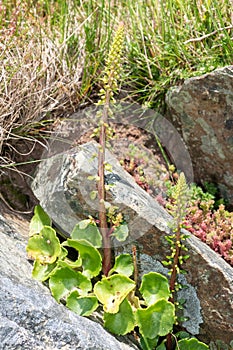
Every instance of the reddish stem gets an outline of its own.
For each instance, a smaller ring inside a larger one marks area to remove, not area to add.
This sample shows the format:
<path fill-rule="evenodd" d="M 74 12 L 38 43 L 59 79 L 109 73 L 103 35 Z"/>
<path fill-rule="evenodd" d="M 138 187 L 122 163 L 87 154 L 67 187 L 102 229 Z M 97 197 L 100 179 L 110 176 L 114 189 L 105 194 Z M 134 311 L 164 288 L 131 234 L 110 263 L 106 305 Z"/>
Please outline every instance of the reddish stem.
<path fill-rule="evenodd" d="M 101 121 L 99 141 L 100 145 L 98 155 L 98 174 L 99 178 L 98 185 L 99 213 L 99 225 L 103 240 L 103 255 L 104 253 L 103 262 L 103 267 L 102 269 L 105 276 L 107 276 L 109 271 L 111 268 L 111 243 L 107 221 L 107 216 L 105 204 L 105 190 L 104 173 L 105 151 L 106 145 L 105 147 L 106 141 L 106 128 L 108 116 L 109 104 L 109 100 L 110 98 L 108 90 L 106 96 L 106 102 L 104 107 Z"/>
<path fill-rule="evenodd" d="M 169 333 L 166 338 L 166 349 L 168 350 L 172 350 L 172 335 L 173 334 Z"/>

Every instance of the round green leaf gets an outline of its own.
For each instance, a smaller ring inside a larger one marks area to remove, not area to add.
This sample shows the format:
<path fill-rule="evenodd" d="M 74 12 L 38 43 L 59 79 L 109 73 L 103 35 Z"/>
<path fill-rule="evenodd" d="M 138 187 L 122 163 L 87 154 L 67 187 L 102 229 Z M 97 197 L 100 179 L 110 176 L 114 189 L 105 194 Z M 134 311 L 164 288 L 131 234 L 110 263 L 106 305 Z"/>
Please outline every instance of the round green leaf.
<path fill-rule="evenodd" d="M 97 298 L 94 296 L 90 296 L 80 297 L 78 292 L 73 290 L 67 298 L 67 301 L 66 306 L 70 309 L 76 313 L 81 316 L 88 316 L 92 314 L 97 308 L 99 304 Z"/>
<path fill-rule="evenodd" d="M 176 350 L 205 350 L 210 348 L 205 344 L 199 341 L 195 338 L 190 338 L 192 339 L 183 339 L 178 341 L 178 347 L 177 345 Z"/>
<path fill-rule="evenodd" d="M 133 274 L 134 268 L 134 267 L 131 255 L 129 254 L 122 254 L 118 256 L 117 256 L 115 260 L 115 263 L 112 269 L 110 270 L 109 275 L 110 275 L 114 272 L 116 272 L 120 274 L 122 274 L 129 277 L 130 276 Z"/>
<path fill-rule="evenodd" d="M 175 321 L 175 308 L 173 304 L 164 299 L 161 299 L 154 304 L 145 309 L 138 309 L 136 312 L 136 317 L 138 326 L 143 337 L 147 338 L 152 339 L 158 336 L 164 336 L 171 332 Z"/>
<path fill-rule="evenodd" d="M 115 228 L 113 234 L 112 232 L 112 236 L 116 237 L 117 240 L 121 242 L 125 241 L 128 236 L 129 232 L 128 225 L 125 223 L 124 223 L 120 225 Z"/>
<path fill-rule="evenodd" d="M 57 263 L 59 266 L 60 267 L 68 267 L 72 269 L 76 269 L 80 267 L 81 267 L 82 263 L 83 262 L 79 259 L 75 261 L 69 260 L 70 259 L 61 260 L 59 259 Z"/>
<path fill-rule="evenodd" d="M 124 299 L 122 303 L 120 304 L 118 312 L 113 314 L 111 313 L 104 313 L 104 325 L 106 329 L 115 334 L 122 335 L 124 335 L 130 332 L 134 329 L 135 325 L 135 317 L 131 306 L 127 299 Z"/>
<path fill-rule="evenodd" d="M 79 240 L 83 239 L 91 243 L 94 247 L 99 248 L 102 246 L 102 237 L 100 233 L 98 228 L 95 223 L 89 219 L 85 220 L 83 220 L 78 223 L 74 228 L 71 234 L 71 238 L 75 240 Z"/>
<path fill-rule="evenodd" d="M 164 339 L 161 344 L 157 347 L 156 346 L 156 350 L 166 350 L 167 349 L 165 343 L 166 345 L 166 339 Z"/>
<path fill-rule="evenodd" d="M 71 239 L 68 239 L 67 242 L 68 246 L 75 248 L 79 253 L 79 258 L 77 261 L 78 264 L 80 261 L 83 269 L 83 274 L 86 276 L 90 278 L 97 276 L 100 272 L 102 268 L 102 258 L 99 252 L 92 244 L 85 240 L 79 240 L 79 241 Z"/>
<path fill-rule="evenodd" d="M 66 248 L 64 248 L 61 244 L 61 252 L 58 258 L 60 259 L 58 260 L 62 260 L 65 259 L 65 258 L 68 254 L 68 252 Z"/>
<path fill-rule="evenodd" d="M 166 350 L 166 347 L 161 347 L 161 345 L 160 344 L 157 348 L 156 346 L 158 342 L 159 338 L 160 337 L 156 337 L 152 339 L 146 338 L 145 338 L 141 336 L 140 339 L 140 344 L 143 350 L 149 350 L 153 349 L 160 350 Z"/>
<path fill-rule="evenodd" d="M 35 234 L 38 234 L 44 226 L 51 226 L 51 220 L 49 216 L 48 216 L 40 205 L 36 205 L 34 209 L 34 215 L 31 220 L 29 226 L 29 235 L 31 236 Z"/>
<path fill-rule="evenodd" d="M 34 261 L 34 262 L 32 274 L 33 278 L 42 282 L 43 281 L 47 280 L 50 276 L 53 271 L 57 265 L 57 263 L 56 262 L 52 264 L 39 264 L 41 263 L 37 260 Z"/>
<path fill-rule="evenodd" d="M 155 303 L 157 300 L 162 299 L 168 299 L 170 295 L 169 283 L 166 277 L 158 273 L 154 272 L 149 272 L 151 273 L 146 274 L 142 277 L 142 281 L 141 286 L 139 290 L 145 300 L 147 305 L 149 306 Z"/>
<path fill-rule="evenodd" d="M 49 286 L 53 296 L 59 302 L 61 298 L 65 298 L 72 290 L 77 290 L 80 296 L 81 295 L 86 295 L 92 288 L 92 286 L 91 281 L 80 272 L 77 272 L 73 270 L 68 267 L 59 267 L 50 278 L 49 282 Z"/>
<path fill-rule="evenodd" d="M 135 287 L 135 282 L 123 275 L 116 274 L 109 277 L 103 277 L 103 279 L 95 284 L 94 292 L 98 299 L 103 305 L 104 311 L 108 313 L 116 313 L 119 311 L 119 307 L 122 302 L 126 297 Z"/>
<path fill-rule="evenodd" d="M 29 239 L 28 244 L 26 248 L 28 254 L 31 259 L 35 259 L 37 260 L 42 264 L 51 264 L 55 262 L 57 258 L 61 253 L 61 248 L 59 240 L 56 235 L 56 234 L 55 230 L 48 226 L 44 226 L 41 230 L 39 235 L 35 235 L 30 238 Z"/>
<path fill-rule="evenodd" d="M 182 331 L 176 332 L 176 338 L 181 340 L 182 339 L 190 339 L 191 337 L 190 333 L 189 333 L 185 331 L 181 330 Z M 179 298 L 179 302 L 180 304 L 180 300 Z M 185 299 L 184 300 L 185 302 Z"/>

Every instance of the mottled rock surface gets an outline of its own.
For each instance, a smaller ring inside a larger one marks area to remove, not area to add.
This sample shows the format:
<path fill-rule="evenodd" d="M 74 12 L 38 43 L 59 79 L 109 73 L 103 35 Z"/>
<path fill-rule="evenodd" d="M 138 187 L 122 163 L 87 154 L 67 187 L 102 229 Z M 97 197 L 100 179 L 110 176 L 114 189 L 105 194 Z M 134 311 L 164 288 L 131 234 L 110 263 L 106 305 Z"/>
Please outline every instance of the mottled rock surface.
<path fill-rule="evenodd" d="M 233 205 L 233 66 L 229 66 L 198 77 L 187 79 L 181 86 L 171 88 L 166 97 L 166 101 L 168 108 L 167 116 L 173 123 L 181 134 L 188 148 L 193 164 L 195 181 L 203 183 L 205 181 L 217 183 L 222 194 L 227 198 L 231 205 Z"/>
<path fill-rule="evenodd" d="M 188 289 L 184 289 L 182 297 L 187 298 L 184 314 L 190 318 L 184 325 L 192 334 L 200 334 L 201 340 L 207 342 L 219 339 L 229 343 L 233 338 L 233 268 L 228 264 L 206 245 L 192 235 L 188 240 L 190 258 L 187 262 L 185 268 L 188 272 L 183 283 L 188 285 Z M 90 214 L 95 216 L 98 208 L 97 202 L 90 199 L 90 192 L 96 189 L 95 181 L 88 180 L 88 176 L 97 174 L 97 158 L 92 156 L 98 151 L 98 146 L 93 143 L 89 143 L 65 153 L 55 156 L 41 163 L 36 177 L 33 184 L 33 190 L 43 206 L 53 219 L 63 230 L 70 232 L 78 220 L 85 218 Z M 113 173 L 106 174 L 109 181 L 111 175 L 118 175 L 111 181 L 115 184 L 108 193 L 107 200 L 114 205 L 118 206 L 124 214 L 130 230 L 130 236 L 127 243 L 136 242 L 140 249 L 140 270 L 145 272 L 152 271 L 162 271 L 160 262 L 164 260 L 170 249 L 163 235 L 171 233 L 168 224 L 171 218 L 163 208 L 134 182 L 130 175 L 126 173 L 111 153 L 107 151 L 106 158 L 113 167 Z M 128 247 L 124 245 L 116 248 L 118 252 Z"/>
<path fill-rule="evenodd" d="M 96 176 L 97 172 L 97 159 L 95 155 L 98 151 L 98 144 L 93 141 L 73 149 L 65 153 L 59 154 L 44 161 L 40 165 L 36 176 L 32 184 L 32 189 L 42 205 L 58 226 L 68 233 L 70 233 L 78 221 L 83 219 L 91 215 L 96 216 L 98 211 L 98 199 L 90 199 L 90 193 L 97 190 L 95 179 L 89 180 L 90 176 Z M 142 189 L 137 185 L 133 179 L 121 166 L 113 154 L 106 150 L 106 161 L 112 165 L 112 172 L 106 172 L 106 183 L 114 185 L 107 194 L 107 200 L 120 208 L 124 212 L 125 218 L 133 233 L 133 238 L 138 238 L 147 232 L 156 221 L 156 225 L 162 229 L 164 224 L 160 219 L 163 215 L 163 211 L 159 204 Z"/>
<path fill-rule="evenodd" d="M 56 350 L 60 349 L 69 350 L 79 349 L 94 350 L 123 350 L 138 349 L 133 344 L 129 345 L 119 341 L 103 329 L 101 325 L 86 318 L 77 316 L 62 305 L 57 304 L 55 300 L 50 294 L 49 290 L 39 282 L 33 280 L 31 276 L 32 266 L 27 260 L 25 249 L 27 238 L 22 236 L 19 231 L 9 224 L 4 217 L 0 214 L 0 278 L 1 282 L 0 299 L 0 349 L 5 350 Z M 20 222 L 18 226 L 22 226 Z"/>

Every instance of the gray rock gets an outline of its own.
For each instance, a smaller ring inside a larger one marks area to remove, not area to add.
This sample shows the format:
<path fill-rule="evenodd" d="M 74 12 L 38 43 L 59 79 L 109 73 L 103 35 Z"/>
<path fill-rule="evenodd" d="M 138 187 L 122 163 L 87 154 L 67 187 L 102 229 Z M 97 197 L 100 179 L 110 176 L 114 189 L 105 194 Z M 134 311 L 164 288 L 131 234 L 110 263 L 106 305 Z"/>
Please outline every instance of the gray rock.
<path fill-rule="evenodd" d="M 26 238 L 22 236 L 12 226 L 7 223 L 5 218 L 0 215 L 0 278 L 1 282 L 0 303 L 0 349 L 5 350 L 55 350 L 59 349 L 70 350 L 78 349 L 95 350 L 120 350 L 138 349 L 134 344 L 129 345 L 119 341 L 103 329 L 101 325 L 86 318 L 77 316 L 62 305 L 57 304 L 47 288 L 35 280 L 31 277 L 32 266 L 27 260 L 25 248 L 26 246 Z"/>
<path fill-rule="evenodd" d="M 189 287 L 186 291 L 185 297 L 188 301 L 185 307 L 185 315 L 191 318 L 184 324 L 193 335 L 198 333 L 201 340 L 208 342 L 218 339 L 229 342 L 233 339 L 233 269 L 217 254 L 195 237 L 191 236 L 188 240 L 190 258 L 184 267 L 188 272 L 184 281 Z M 45 209 L 64 231 L 70 232 L 78 220 L 85 218 L 90 214 L 95 216 L 98 208 L 98 202 L 90 200 L 89 193 L 96 189 L 95 181 L 87 180 L 88 175 L 97 175 L 97 157 L 92 157 L 97 151 L 97 144 L 89 143 L 51 158 L 41 163 L 33 185 L 34 192 Z M 111 153 L 107 151 L 106 158 L 113 167 L 113 174 L 116 174 L 113 186 L 108 193 L 107 201 L 119 207 L 123 213 L 130 229 L 130 236 L 124 246 L 114 246 L 118 253 L 125 249 L 131 250 L 132 242 L 139 245 L 140 255 L 140 267 L 142 272 L 158 271 L 159 262 L 164 260 L 169 251 L 169 247 L 163 235 L 170 233 L 169 224 L 171 217 L 162 207 L 135 183 L 128 173 L 126 173 Z"/>
<path fill-rule="evenodd" d="M 166 97 L 166 102 L 168 107 L 167 118 L 171 120 L 181 134 L 188 148 L 193 164 L 195 181 L 203 183 L 206 181 L 217 183 L 223 196 L 224 195 L 231 205 L 233 205 L 233 177 L 232 173 L 233 165 L 233 66 L 218 69 L 208 74 L 198 77 L 191 78 L 186 80 L 182 86 L 171 88 Z"/>
<path fill-rule="evenodd" d="M 88 179 L 89 176 L 96 176 L 97 172 L 97 159 L 94 155 L 98 152 L 98 144 L 94 142 L 90 142 L 69 151 L 50 158 L 42 162 L 38 168 L 37 174 L 32 184 L 32 188 L 41 205 L 47 212 L 58 226 L 67 233 L 71 232 L 77 222 L 91 215 L 96 217 L 98 210 L 98 202 L 97 198 L 94 200 L 90 198 L 90 193 L 96 190 L 96 182 Z M 112 173 L 106 173 L 106 180 L 114 185 L 108 193 L 106 200 L 111 203 L 117 206 L 123 210 L 125 218 L 133 234 L 130 238 L 130 240 L 140 237 L 151 228 L 154 224 L 162 230 L 165 228 L 164 223 L 161 218 L 164 214 L 163 210 L 156 201 L 137 185 L 130 175 L 122 168 L 116 158 L 108 151 L 106 151 L 106 161 L 112 165 Z M 115 181 L 110 179 L 114 174 L 117 175 Z"/>

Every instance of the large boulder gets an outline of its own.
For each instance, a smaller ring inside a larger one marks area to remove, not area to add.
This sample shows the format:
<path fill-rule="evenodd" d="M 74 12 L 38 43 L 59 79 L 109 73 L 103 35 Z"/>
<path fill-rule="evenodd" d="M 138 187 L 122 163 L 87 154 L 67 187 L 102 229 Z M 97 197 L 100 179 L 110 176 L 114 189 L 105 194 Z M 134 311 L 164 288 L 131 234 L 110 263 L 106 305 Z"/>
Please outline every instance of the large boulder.
<path fill-rule="evenodd" d="M 25 249 L 27 241 L 26 233 L 21 229 L 25 223 L 21 221 L 18 222 L 18 230 L 10 222 L 0 214 L 0 278 L 1 282 L 0 301 L 0 349 L 5 350 L 46 350 L 44 349 L 53 350 L 63 349 L 70 350 L 78 349 L 95 350 L 123 350 L 138 349 L 133 343 L 129 344 L 119 341 L 103 329 L 101 325 L 86 318 L 77 315 L 70 311 L 62 305 L 59 305 L 51 295 L 48 289 L 31 277 L 32 265 L 28 262 Z"/>
<path fill-rule="evenodd" d="M 189 318 L 183 325 L 191 334 L 198 334 L 201 340 L 207 342 L 221 340 L 229 343 L 233 338 L 233 269 L 218 255 L 194 236 L 190 236 L 187 242 L 189 249 L 190 258 L 187 262 L 185 268 L 189 274 L 180 281 L 189 288 L 183 288 L 181 297 L 187 300 L 184 310 L 184 316 Z M 69 151 L 52 157 L 44 161 L 40 165 L 32 186 L 35 194 L 44 208 L 64 233 L 69 234 L 78 220 L 86 218 L 89 214 L 97 216 L 98 202 L 90 199 L 90 193 L 96 189 L 96 182 L 88 179 L 89 176 L 95 176 L 97 172 L 97 160 L 94 155 L 98 150 L 98 145 L 94 143 L 88 143 Z M 107 196 L 107 201 L 120 208 L 129 226 L 130 236 L 124 245 L 115 246 L 116 251 L 129 250 L 132 243 L 138 245 L 140 258 L 140 270 L 144 272 L 155 271 L 167 274 L 161 263 L 169 252 L 169 247 L 164 236 L 170 233 L 169 224 L 171 217 L 152 197 L 138 186 L 129 174 L 125 172 L 116 159 L 110 152 L 106 152 L 106 161 L 111 164 L 113 168 L 112 173 L 106 173 L 106 181 L 115 184 L 110 189 Z"/>
<path fill-rule="evenodd" d="M 195 179 L 196 182 L 203 183 L 206 181 L 216 183 L 220 189 L 221 193 L 229 202 L 233 207 L 233 176 L 232 172 L 233 166 L 233 65 L 225 68 L 218 69 L 208 74 L 201 76 L 188 79 L 184 81 L 183 85 L 171 88 L 166 95 L 166 101 L 168 109 L 167 116 L 173 123 L 181 134 L 188 148 L 193 164 Z"/>

